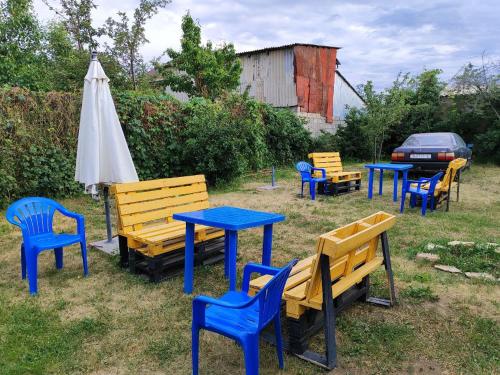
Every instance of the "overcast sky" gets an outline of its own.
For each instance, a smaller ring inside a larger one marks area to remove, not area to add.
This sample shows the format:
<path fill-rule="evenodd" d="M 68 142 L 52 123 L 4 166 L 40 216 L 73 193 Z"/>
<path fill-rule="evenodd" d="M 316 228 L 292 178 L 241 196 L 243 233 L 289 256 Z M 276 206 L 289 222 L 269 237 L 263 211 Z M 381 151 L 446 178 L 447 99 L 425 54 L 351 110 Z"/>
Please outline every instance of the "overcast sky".
<path fill-rule="evenodd" d="M 181 17 L 189 10 L 194 18 L 201 23 L 203 39 L 216 42 L 233 42 L 238 52 L 300 42 L 342 47 L 337 56 L 341 63 L 340 70 L 354 86 L 372 79 L 378 89 L 389 86 L 399 72 L 419 73 L 424 69 L 440 68 L 444 71 L 442 78 L 446 80 L 453 76 L 461 66 L 470 61 L 480 63 L 483 51 L 489 60 L 500 60 L 500 2 L 496 0 L 468 1 L 460 0 L 408 1 L 376 0 L 372 1 L 266 0 L 175 0 L 148 22 L 145 32 L 150 42 L 141 49 L 146 60 L 159 56 L 168 47 L 179 48 Z M 101 25 L 107 17 L 115 15 L 118 10 L 132 12 L 140 0 L 95 0 L 99 7 L 94 13 L 95 25 Z M 41 0 L 35 0 L 35 9 L 42 20 L 49 20 L 54 17 Z"/>

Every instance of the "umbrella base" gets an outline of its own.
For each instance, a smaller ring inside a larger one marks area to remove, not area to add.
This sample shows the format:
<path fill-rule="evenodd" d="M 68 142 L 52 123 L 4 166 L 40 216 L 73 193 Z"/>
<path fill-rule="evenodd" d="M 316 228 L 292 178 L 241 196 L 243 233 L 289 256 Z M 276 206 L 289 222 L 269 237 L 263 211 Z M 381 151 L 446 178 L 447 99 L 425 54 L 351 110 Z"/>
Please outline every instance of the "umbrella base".
<path fill-rule="evenodd" d="M 117 255 L 119 252 L 119 248 L 118 237 L 113 237 L 111 242 L 110 242 L 106 239 L 99 241 L 94 242 L 90 244 L 91 246 L 92 247 L 105 253 L 111 255 Z"/>

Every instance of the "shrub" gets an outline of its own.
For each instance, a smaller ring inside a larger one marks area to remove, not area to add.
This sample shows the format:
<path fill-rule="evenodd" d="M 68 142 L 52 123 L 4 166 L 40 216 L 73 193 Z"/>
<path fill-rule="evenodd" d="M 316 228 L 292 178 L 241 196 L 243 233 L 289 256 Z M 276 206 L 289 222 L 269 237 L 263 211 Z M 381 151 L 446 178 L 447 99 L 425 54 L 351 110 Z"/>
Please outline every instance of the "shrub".
<path fill-rule="evenodd" d="M 139 178 L 143 180 L 200 173 L 205 174 L 210 184 L 227 182 L 248 171 L 272 165 L 281 165 L 303 158 L 310 143 L 310 137 L 301 120 L 290 111 L 272 108 L 248 97 L 234 94 L 225 96 L 217 101 L 195 97 L 184 104 L 165 94 L 129 92 L 113 92 L 116 107 Z M 24 195 L 43 195 L 53 197 L 69 196 L 82 190 L 74 180 L 74 171 L 81 99 L 80 94 L 58 93 L 36 93 L 16 88 L 0 88 L 0 206 Z"/>

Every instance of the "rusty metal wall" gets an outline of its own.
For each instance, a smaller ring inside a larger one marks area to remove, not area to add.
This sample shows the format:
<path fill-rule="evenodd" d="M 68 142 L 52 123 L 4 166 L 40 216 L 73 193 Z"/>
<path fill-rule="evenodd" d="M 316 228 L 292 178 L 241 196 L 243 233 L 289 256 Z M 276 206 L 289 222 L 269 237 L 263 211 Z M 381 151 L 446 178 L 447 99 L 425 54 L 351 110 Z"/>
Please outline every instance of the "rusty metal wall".
<path fill-rule="evenodd" d="M 323 115 L 328 123 L 333 123 L 333 94 L 336 66 L 336 49 L 332 48 L 308 46 L 299 45 L 294 47 L 295 61 L 295 71 L 296 91 L 299 107 L 301 112 L 316 113 Z"/>
<path fill-rule="evenodd" d="M 290 107 L 297 106 L 297 102 L 296 87 L 294 79 L 294 56 L 293 47 L 283 49 L 242 55 L 240 58 L 242 66 L 242 71 L 239 90 L 242 94 L 249 85 L 249 93 L 252 97 L 276 107 Z"/>

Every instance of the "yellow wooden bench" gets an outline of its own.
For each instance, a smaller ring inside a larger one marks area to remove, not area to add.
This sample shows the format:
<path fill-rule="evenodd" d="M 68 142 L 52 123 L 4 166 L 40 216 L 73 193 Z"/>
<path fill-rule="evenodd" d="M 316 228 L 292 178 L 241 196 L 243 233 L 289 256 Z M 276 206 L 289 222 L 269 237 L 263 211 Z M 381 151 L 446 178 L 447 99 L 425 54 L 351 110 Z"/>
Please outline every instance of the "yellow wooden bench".
<path fill-rule="evenodd" d="M 325 169 L 327 178 L 330 186 L 325 187 L 332 193 L 337 194 L 343 192 L 349 192 L 353 188 L 359 191 L 361 184 L 361 171 L 355 171 L 349 172 L 343 170 L 340 154 L 337 152 L 314 152 L 316 153 L 311 153 L 307 156 L 312 160 L 314 168 L 321 168 Z M 314 175 L 316 177 L 321 177 L 321 171 L 316 171 Z"/>
<path fill-rule="evenodd" d="M 193 211 L 209 208 L 207 189 L 204 174 L 137 182 L 116 184 L 112 186 L 111 191 L 115 198 L 118 220 L 118 232 L 120 240 L 120 249 L 121 263 L 124 267 L 128 262 L 129 248 L 148 257 L 154 257 L 183 248 L 185 244 L 185 223 L 172 219 L 173 213 Z M 224 236 L 224 231 L 216 228 L 200 225 L 196 225 L 195 230 L 195 244 Z"/>
<path fill-rule="evenodd" d="M 292 270 L 285 287 L 283 297 L 288 325 L 288 349 L 303 358 L 330 369 L 335 367 L 335 315 L 356 300 L 360 300 L 388 307 L 395 303 L 395 291 L 386 231 L 395 224 L 395 216 L 381 211 L 345 226 L 321 235 L 316 243 L 316 254 L 297 263 Z M 384 264 L 387 275 L 391 300 L 369 297 L 369 275 Z M 316 353 L 307 351 L 308 338 L 323 326 L 325 330 L 325 337 L 327 345 L 325 358 Z M 257 293 L 269 280 L 270 276 L 263 276 L 250 281 L 250 293 Z M 380 238 L 381 242 L 382 256 L 376 255 Z"/>

